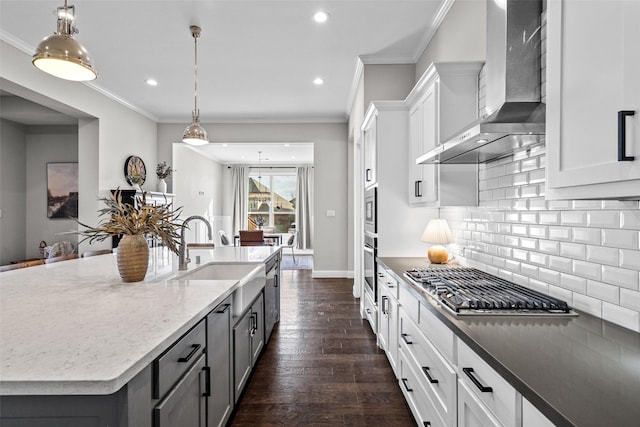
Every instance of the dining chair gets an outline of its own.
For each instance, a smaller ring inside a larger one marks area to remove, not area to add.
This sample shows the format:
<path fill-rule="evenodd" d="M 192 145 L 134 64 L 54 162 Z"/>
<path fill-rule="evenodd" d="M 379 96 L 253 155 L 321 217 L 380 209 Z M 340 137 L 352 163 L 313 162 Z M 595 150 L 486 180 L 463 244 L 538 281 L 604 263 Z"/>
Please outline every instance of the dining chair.
<path fill-rule="evenodd" d="M 294 249 L 295 243 L 294 245 L 296 235 L 294 232 L 288 239 L 287 243 L 284 246 L 283 244 L 283 248 L 291 248 L 293 260 L 294 264 L 296 264 Z"/>
<path fill-rule="evenodd" d="M 239 230 L 240 240 L 240 246 L 262 246 L 265 244 L 264 239 L 264 230 Z"/>
<path fill-rule="evenodd" d="M 101 255 L 105 254 L 109 254 L 113 253 L 113 249 L 101 249 L 103 250 L 84 251 L 82 255 L 83 258 Z"/>
<path fill-rule="evenodd" d="M 38 265 L 42 265 L 45 263 L 44 259 L 38 259 L 36 260 L 31 260 L 27 261 L 19 262 L 12 264 L 1 266 L 0 267 L 0 272 L 9 271 Z"/>
<path fill-rule="evenodd" d="M 56 257 L 48 258 L 45 261 L 46 264 L 54 263 L 62 261 L 75 259 L 79 258 L 78 254 L 67 254 L 69 255 L 64 255 Z"/>

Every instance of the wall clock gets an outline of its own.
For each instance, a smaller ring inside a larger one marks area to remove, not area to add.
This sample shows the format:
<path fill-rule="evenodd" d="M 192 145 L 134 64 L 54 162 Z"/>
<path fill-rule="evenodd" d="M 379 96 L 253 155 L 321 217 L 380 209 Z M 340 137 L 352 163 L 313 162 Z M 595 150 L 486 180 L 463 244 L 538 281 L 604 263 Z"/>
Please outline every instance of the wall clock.
<path fill-rule="evenodd" d="M 145 165 L 143 161 L 140 157 L 131 155 L 127 158 L 124 165 L 124 174 L 128 184 L 132 185 L 136 184 L 141 185 L 145 183 L 146 177 L 146 169 Z"/>

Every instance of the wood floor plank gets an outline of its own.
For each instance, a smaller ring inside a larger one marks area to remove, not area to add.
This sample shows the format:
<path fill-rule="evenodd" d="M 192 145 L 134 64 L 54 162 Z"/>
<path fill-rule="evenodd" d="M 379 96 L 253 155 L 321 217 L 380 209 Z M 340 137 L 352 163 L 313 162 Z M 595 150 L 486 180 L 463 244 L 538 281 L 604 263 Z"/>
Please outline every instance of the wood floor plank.
<path fill-rule="evenodd" d="M 352 296 L 353 279 L 313 279 L 310 270 L 287 270 L 282 273 L 281 300 L 281 320 L 274 330 L 271 338 L 229 423 L 232 427 L 255 426 L 415 426 L 414 422 L 385 354 L 377 347 L 376 338 L 366 321 L 360 318 L 359 301 Z"/>

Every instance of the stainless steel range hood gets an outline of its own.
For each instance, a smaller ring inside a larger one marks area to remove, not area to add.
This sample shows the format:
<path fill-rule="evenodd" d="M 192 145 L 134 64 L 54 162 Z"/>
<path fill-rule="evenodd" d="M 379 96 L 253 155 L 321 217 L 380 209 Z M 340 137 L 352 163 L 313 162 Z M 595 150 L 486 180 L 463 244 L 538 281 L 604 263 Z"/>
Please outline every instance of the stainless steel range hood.
<path fill-rule="evenodd" d="M 456 164 L 481 163 L 505 157 L 524 147 L 530 147 L 543 143 L 545 134 L 545 104 L 541 103 L 541 46 L 540 39 L 542 0 L 487 0 L 487 58 L 485 66 L 486 76 L 486 108 L 487 114 L 450 137 L 437 147 L 415 160 L 419 164 L 447 163 Z"/>

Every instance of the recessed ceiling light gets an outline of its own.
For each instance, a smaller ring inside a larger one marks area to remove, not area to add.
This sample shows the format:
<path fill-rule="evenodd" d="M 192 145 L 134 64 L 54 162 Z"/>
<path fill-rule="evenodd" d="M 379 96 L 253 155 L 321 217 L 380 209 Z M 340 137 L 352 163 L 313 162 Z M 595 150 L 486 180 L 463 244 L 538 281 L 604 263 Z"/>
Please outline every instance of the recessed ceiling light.
<path fill-rule="evenodd" d="M 324 84 L 324 80 L 322 78 L 318 77 L 313 80 L 313 82 L 314 84 L 319 86 Z"/>
<path fill-rule="evenodd" d="M 289 147 L 291 145 L 287 143 L 284 144 L 285 147 Z"/>
<path fill-rule="evenodd" d="M 323 11 L 319 11 L 315 13 L 313 17 L 314 20 L 319 23 L 323 23 L 327 21 L 328 19 L 328 13 L 327 13 Z"/>
<path fill-rule="evenodd" d="M 228 144 L 224 143 L 223 142 L 222 147 L 228 147 Z"/>
<path fill-rule="evenodd" d="M 291 159 L 296 159 L 296 156 L 291 156 Z"/>
<path fill-rule="evenodd" d="M 157 86 L 158 84 L 158 82 L 154 79 L 150 78 L 146 80 L 146 83 L 150 86 Z"/>

